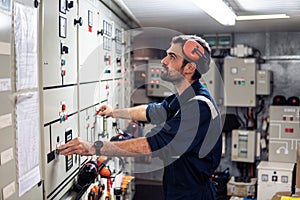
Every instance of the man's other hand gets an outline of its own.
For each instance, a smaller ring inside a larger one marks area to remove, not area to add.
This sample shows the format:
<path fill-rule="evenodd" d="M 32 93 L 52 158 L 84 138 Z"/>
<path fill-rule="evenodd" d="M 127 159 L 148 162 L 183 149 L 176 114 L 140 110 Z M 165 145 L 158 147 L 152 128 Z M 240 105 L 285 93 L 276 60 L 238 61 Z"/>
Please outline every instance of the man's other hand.
<path fill-rule="evenodd" d="M 108 117 L 113 117 L 113 110 L 112 106 L 108 105 L 102 105 L 98 111 L 97 112 L 98 115 Z"/>
<path fill-rule="evenodd" d="M 78 137 L 73 139 L 67 143 L 57 147 L 57 152 L 58 150 L 59 154 L 67 156 L 68 155 L 77 154 L 85 156 L 88 156 L 95 155 L 96 152 L 94 147 L 93 144 L 93 143 L 85 141 Z"/>

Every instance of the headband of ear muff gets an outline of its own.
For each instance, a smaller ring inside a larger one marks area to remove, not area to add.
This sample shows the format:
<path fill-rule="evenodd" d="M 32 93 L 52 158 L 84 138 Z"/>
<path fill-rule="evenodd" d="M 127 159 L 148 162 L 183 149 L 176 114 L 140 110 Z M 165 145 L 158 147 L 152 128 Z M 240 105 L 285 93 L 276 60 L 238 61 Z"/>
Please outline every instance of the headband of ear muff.
<path fill-rule="evenodd" d="M 205 51 L 204 47 L 195 40 L 191 39 L 188 39 L 184 44 L 182 48 L 184 55 L 191 61 L 192 61 L 196 62 L 201 61 L 202 66 L 198 69 L 201 74 L 202 74 L 206 73 L 209 69 L 209 65 L 210 61 L 208 58 L 209 56 L 207 52 L 208 51 Z"/>

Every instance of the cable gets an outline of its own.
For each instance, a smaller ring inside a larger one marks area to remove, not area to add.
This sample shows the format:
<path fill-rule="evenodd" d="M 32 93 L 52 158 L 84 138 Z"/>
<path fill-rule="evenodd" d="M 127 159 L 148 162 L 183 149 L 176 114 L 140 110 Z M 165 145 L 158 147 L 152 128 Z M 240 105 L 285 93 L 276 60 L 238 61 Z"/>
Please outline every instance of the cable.
<path fill-rule="evenodd" d="M 236 115 L 238 120 L 242 125 L 244 129 L 246 127 L 245 123 L 241 118 L 239 115 L 238 108 L 239 107 L 234 108 L 236 109 Z"/>
<path fill-rule="evenodd" d="M 261 100 L 261 101 L 259 109 L 255 114 L 255 128 L 257 128 L 257 127 L 258 121 L 257 123 L 259 113 L 260 113 L 264 110 L 265 106 L 265 101 L 262 97 Z"/>
<path fill-rule="evenodd" d="M 247 113 L 243 112 L 243 116 L 246 122 L 246 127 L 245 127 L 247 130 L 248 126 L 249 119 L 248 114 L 248 108 L 249 110 L 248 106 L 245 111 L 247 111 L 245 112 Z"/>
<path fill-rule="evenodd" d="M 253 129 L 256 129 L 256 125 L 253 115 L 253 109 L 252 108 L 248 108 L 248 118 L 250 121 L 251 125 Z"/>

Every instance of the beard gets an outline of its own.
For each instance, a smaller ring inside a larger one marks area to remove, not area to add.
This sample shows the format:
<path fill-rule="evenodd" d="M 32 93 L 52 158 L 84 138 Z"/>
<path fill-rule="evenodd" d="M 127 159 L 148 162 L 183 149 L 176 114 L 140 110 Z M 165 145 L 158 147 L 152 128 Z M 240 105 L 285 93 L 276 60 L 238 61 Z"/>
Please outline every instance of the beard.
<path fill-rule="evenodd" d="M 163 68 L 161 72 L 161 75 L 160 76 L 162 80 L 173 83 L 173 84 L 177 84 L 181 82 L 183 79 L 184 81 L 184 76 L 178 71 L 177 70 L 171 69 L 165 65 L 162 66 Z"/>

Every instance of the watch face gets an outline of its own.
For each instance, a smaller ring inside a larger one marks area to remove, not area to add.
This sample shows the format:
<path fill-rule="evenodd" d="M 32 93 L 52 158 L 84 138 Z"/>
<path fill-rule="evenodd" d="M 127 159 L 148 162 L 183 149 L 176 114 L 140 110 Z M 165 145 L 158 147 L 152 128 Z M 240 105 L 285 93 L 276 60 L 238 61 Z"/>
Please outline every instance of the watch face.
<path fill-rule="evenodd" d="M 96 155 L 100 156 L 101 155 L 100 150 L 102 147 L 103 146 L 103 142 L 101 141 L 96 141 L 95 140 L 94 145 L 96 151 Z"/>
<path fill-rule="evenodd" d="M 101 141 L 97 141 L 94 143 L 95 147 L 100 148 L 103 146 L 103 142 Z"/>

